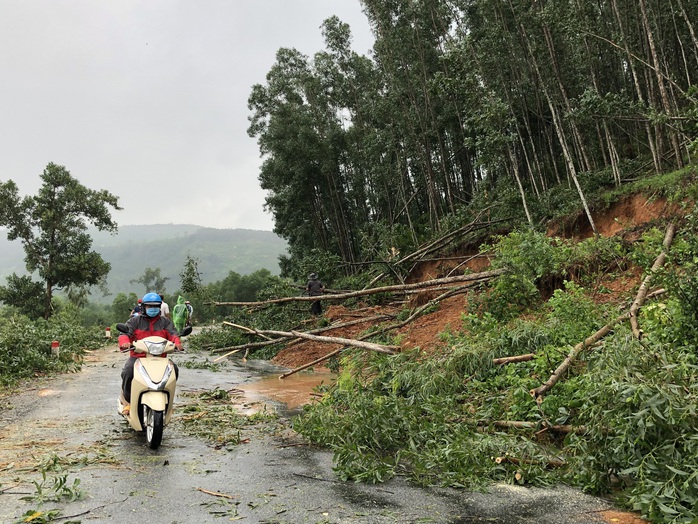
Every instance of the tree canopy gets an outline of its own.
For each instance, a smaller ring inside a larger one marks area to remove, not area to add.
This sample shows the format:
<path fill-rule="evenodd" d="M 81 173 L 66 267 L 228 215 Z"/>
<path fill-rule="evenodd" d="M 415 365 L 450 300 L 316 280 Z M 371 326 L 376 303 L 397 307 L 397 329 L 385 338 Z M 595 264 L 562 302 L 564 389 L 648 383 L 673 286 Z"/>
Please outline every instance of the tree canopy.
<path fill-rule="evenodd" d="M 248 101 L 251 113 L 248 133 L 257 139 L 264 161 L 258 178 L 267 193 L 266 205 L 275 217 L 275 232 L 289 241 L 292 261 L 316 247 L 341 258 L 347 273 L 393 246 L 405 252 L 445 227 L 471 206 L 485 207 L 492 192 L 511 192 L 516 200 L 508 212 L 530 225 L 551 217 L 556 192 L 567 191 L 577 195 L 592 229 L 596 229 L 586 195 L 590 187 L 619 185 L 642 174 L 664 172 L 684 165 L 695 146 L 697 123 L 698 40 L 695 29 L 698 0 L 669 0 L 665 5 L 639 0 L 532 2 L 480 0 L 362 0 L 363 7 L 376 40 L 370 58 L 351 51 L 351 29 L 334 16 L 322 25 L 326 49 L 310 58 L 294 49 L 280 49 L 263 85 L 254 85 Z M 282 263 L 288 269 L 298 264 Z"/>
<path fill-rule="evenodd" d="M 17 185 L 11 180 L 0 182 L 0 226 L 7 227 L 8 240 L 20 240 L 24 246 L 26 268 L 30 273 L 38 275 L 43 285 L 43 314 L 46 319 L 51 315 L 54 290 L 68 288 L 72 289 L 101 284 L 111 268 L 92 247 L 92 239 L 86 232 L 88 223 L 102 230 L 115 232 L 118 226 L 112 219 L 109 208 L 120 210 L 117 197 L 105 190 L 98 191 L 89 189 L 72 176 L 66 168 L 50 162 L 41 175 L 42 184 L 36 196 L 19 197 Z M 25 279 L 21 279 L 14 274 L 1 296 L 4 302 L 21 307 L 28 300 L 35 301 L 37 288 Z M 16 304 L 13 297 L 19 300 Z M 27 296 L 28 290 L 32 296 Z"/>

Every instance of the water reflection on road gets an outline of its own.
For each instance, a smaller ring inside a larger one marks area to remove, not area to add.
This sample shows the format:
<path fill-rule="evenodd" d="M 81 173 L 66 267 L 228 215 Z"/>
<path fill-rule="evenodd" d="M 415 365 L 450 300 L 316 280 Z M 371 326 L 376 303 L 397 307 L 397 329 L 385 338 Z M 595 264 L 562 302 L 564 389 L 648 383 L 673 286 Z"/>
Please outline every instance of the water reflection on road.
<path fill-rule="evenodd" d="M 280 416 L 291 416 L 301 411 L 303 405 L 310 403 L 319 395 L 316 390 L 320 386 L 332 384 L 337 379 L 337 374 L 306 371 L 296 373 L 282 379 L 278 378 L 289 369 L 277 366 L 267 361 L 250 359 L 244 362 L 240 357 L 224 361 L 222 369 L 215 371 L 208 369 L 185 369 L 181 372 L 178 387 L 180 391 L 189 391 L 219 388 L 229 390 L 238 390 L 244 392 L 244 404 L 240 410 L 248 414 L 261 409 L 265 406 L 271 406 Z M 180 360 L 201 361 L 202 355 L 189 354 Z"/>
<path fill-rule="evenodd" d="M 259 400 L 270 401 L 274 404 L 281 403 L 277 408 L 283 414 L 293 414 L 299 411 L 303 405 L 313 401 L 316 395 L 315 391 L 318 386 L 332 384 L 336 379 L 336 375 L 330 373 L 300 372 L 280 380 L 278 373 L 266 375 L 238 387 L 245 392 L 248 399 L 252 401 Z"/>

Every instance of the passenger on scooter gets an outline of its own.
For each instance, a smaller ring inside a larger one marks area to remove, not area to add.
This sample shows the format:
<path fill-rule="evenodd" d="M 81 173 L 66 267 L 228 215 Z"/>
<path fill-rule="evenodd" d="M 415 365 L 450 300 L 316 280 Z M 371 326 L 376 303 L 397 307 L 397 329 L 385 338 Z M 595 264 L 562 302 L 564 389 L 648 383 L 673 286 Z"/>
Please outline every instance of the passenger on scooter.
<path fill-rule="evenodd" d="M 180 337 L 172 321 L 161 314 L 161 309 L 162 300 L 158 294 L 150 292 L 144 295 L 141 306 L 141 314 L 131 317 L 126 323 L 129 329 L 129 334 L 119 334 L 119 347 L 123 350 L 130 348 L 133 342 L 151 336 L 160 336 L 173 342 L 178 350 L 182 349 Z M 146 356 L 141 353 L 136 353 L 132 350 L 128 359 L 121 373 L 123 395 L 125 400 L 130 403 L 131 385 L 133 378 L 135 360 Z M 175 373 L 178 378 L 178 368 L 175 363 Z"/>

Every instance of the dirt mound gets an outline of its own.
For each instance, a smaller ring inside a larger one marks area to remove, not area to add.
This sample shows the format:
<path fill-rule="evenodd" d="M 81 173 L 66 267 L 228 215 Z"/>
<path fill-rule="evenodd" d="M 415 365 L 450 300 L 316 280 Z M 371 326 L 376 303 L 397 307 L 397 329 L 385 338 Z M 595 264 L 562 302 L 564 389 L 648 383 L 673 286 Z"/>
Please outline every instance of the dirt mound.
<path fill-rule="evenodd" d="M 622 232 L 628 232 L 651 223 L 668 214 L 676 211 L 663 197 L 650 199 L 640 194 L 632 194 L 624 197 L 605 210 L 594 213 L 593 219 L 599 235 L 606 237 L 610 237 Z M 593 231 L 586 214 L 580 211 L 578 215 L 567 221 L 556 221 L 550 224 L 548 231 L 548 236 L 558 236 L 566 238 L 576 238 L 583 239 L 593 237 Z"/>

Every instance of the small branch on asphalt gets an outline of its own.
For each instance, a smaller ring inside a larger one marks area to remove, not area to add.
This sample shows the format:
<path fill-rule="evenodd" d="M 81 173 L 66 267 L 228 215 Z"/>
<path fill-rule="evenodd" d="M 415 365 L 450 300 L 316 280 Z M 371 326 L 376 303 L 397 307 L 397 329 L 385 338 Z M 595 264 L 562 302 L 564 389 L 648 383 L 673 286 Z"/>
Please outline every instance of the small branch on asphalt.
<path fill-rule="evenodd" d="M 197 488 L 197 491 L 213 496 L 218 497 L 229 499 L 235 499 L 236 497 L 223 493 L 212 491 L 207 490 L 202 488 Z"/>
<path fill-rule="evenodd" d="M 56 521 L 71 519 L 88 514 L 96 510 L 115 504 L 121 504 L 127 501 L 128 497 L 124 499 L 119 501 L 115 501 L 104 504 L 90 509 L 83 512 L 71 515 L 54 517 L 53 520 Z"/>

